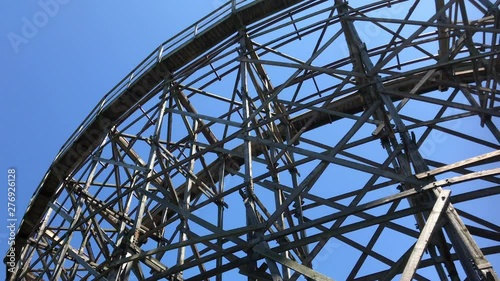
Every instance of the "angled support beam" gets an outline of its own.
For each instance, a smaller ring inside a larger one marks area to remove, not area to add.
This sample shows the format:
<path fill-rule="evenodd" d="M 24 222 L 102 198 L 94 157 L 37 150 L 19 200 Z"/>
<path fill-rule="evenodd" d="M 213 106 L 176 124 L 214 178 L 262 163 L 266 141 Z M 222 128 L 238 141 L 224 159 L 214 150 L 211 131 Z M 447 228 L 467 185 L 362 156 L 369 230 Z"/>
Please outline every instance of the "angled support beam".
<path fill-rule="evenodd" d="M 330 163 L 324 160 L 317 165 L 314 169 L 302 182 L 297 189 L 294 190 L 283 203 L 272 215 L 268 220 L 267 225 L 269 226 L 276 221 L 281 213 L 285 211 L 292 202 L 302 193 L 306 192 L 311 189 L 314 184 L 318 179 L 320 175 L 324 172 Z M 338 154 L 351 138 L 361 127 L 364 123 L 364 121 L 368 119 L 379 105 L 380 104 L 376 103 L 366 111 L 362 114 L 362 119 L 358 120 L 348 133 L 337 143 L 337 145 L 330 150 L 326 152 L 327 156 L 331 158 L 335 157 L 336 154 Z"/>
<path fill-rule="evenodd" d="M 143 167 L 136 165 L 129 164 L 116 161 L 115 160 L 107 159 L 99 157 L 93 157 L 93 160 L 95 160 L 99 162 L 108 164 L 116 166 L 120 166 L 128 169 L 132 169 L 137 170 L 144 173 L 147 172 L 147 169 Z"/>
<path fill-rule="evenodd" d="M 151 147 L 147 164 L 147 172 L 143 174 L 147 178 L 152 176 L 154 172 L 154 167 L 156 159 L 157 142 L 160 136 L 164 117 L 167 103 L 166 95 L 170 89 L 170 85 L 166 85 L 164 89 L 164 93 L 158 113 L 157 121 L 156 121 L 154 133 L 151 140 Z M 143 224 L 143 219 L 146 212 L 146 207 L 148 199 L 146 195 L 141 194 L 139 198 L 139 204 L 133 226 L 130 231 L 130 235 L 118 246 L 123 246 L 127 247 L 127 252 L 123 253 L 118 253 L 117 258 L 118 259 L 131 255 L 129 251 L 131 247 L 135 246 L 140 235 L 140 231 Z M 111 280 L 129 280 L 130 272 L 132 268 L 132 263 L 128 262 L 123 264 L 118 268 L 111 272 L 108 277 Z M 137 188 L 139 190 L 149 191 L 151 182 L 145 182 L 143 185 Z"/>
<path fill-rule="evenodd" d="M 259 219 L 256 214 L 256 209 L 254 199 L 254 187 L 252 162 L 252 146 L 250 140 L 245 140 L 243 149 L 244 153 L 244 180 L 245 186 L 241 193 L 240 193 L 243 199 L 246 212 L 246 220 L 247 226 L 256 225 Z M 246 137 L 250 135 L 250 121 L 254 116 L 250 119 L 251 109 L 251 98 L 248 93 L 248 80 L 247 82 L 248 65 L 244 62 L 240 62 L 240 89 L 243 105 L 243 116 L 245 132 L 243 133 Z M 239 31 L 240 35 L 242 38 L 240 42 L 240 54 L 244 54 L 246 52 L 244 31 Z M 253 261 L 249 263 L 249 270 L 254 271 L 257 269 L 257 263 L 251 259 L 251 252 L 248 252 L 248 258 Z M 254 234 L 248 233 L 247 238 L 249 241 L 255 238 Z M 248 281 L 257 281 L 257 278 L 248 275 Z"/>
<path fill-rule="evenodd" d="M 194 114 L 195 115 L 199 114 L 198 113 L 197 111 L 189 100 L 187 96 L 181 91 L 177 89 L 176 92 L 175 90 L 178 99 L 181 104 L 186 110 L 186 111 Z M 198 121 L 200 125 L 200 129 L 202 133 L 210 144 L 213 144 L 218 142 L 218 140 L 210 129 L 205 123 L 204 121 L 199 118 L 196 118 Z"/>
<path fill-rule="evenodd" d="M 439 220 L 449 202 L 450 198 L 450 190 L 442 190 L 432 210 L 422 231 L 420 236 L 415 245 L 407 263 L 403 272 L 401 279 L 401 281 L 411 281 L 417 269 L 423 254 L 433 233 L 435 232 Z"/>

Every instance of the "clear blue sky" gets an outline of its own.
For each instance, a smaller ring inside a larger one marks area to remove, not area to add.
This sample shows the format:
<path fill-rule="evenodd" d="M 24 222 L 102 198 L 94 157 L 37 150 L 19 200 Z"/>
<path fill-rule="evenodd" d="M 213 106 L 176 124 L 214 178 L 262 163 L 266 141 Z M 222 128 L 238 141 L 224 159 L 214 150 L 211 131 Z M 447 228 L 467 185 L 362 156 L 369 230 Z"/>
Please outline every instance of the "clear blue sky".
<path fill-rule="evenodd" d="M 3 133 L 0 146 L 1 160 L 0 168 L 2 187 L 6 187 L 7 169 L 13 167 L 17 169 L 17 217 L 20 221 L 33 193 L 62 145 L 100 99 L 145 57 L 161 43 L 211 11 L 218 5 L 220 1 L 193 0 L 175 1 L 175 5 L 168 5 L 174 2 L 157 0 L 124 2 L 114 0 L 110 1 L 43 0 L 39 1 L 0 1 L 0 84 L 2 100 L 0 104 L 0 129 Z M 7 218 L 7 188 L 0 190 L 0 225 L 4 225 Z M 7 230 L 2 227 L 0 231 L 0 251 L 2 260 L 7 250 Z M 0 280 L 4 280 L 4 267 L 2 262 Z"/>

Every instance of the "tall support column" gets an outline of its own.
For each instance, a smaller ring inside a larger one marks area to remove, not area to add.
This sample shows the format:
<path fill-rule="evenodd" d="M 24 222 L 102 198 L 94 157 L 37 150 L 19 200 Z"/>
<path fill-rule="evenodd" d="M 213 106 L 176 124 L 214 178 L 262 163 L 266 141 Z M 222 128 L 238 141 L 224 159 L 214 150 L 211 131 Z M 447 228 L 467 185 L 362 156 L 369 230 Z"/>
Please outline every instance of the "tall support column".
<path fill-rule="evenodd" d="M 302 200 L 301 196 L 298 196 L 294 202 L 295 206 L 296 213 L 297 219 L 299 223 L 304 223 L 304 218 L 302 206 Z M 299 187 L 298 180 L 298 176 L 297 169 L 293 168 L 290 172 L 292 179 L 292 185 L 294 189 L 298 189 Z M 306 259 L 310 254 L 309 246 L 305 244 L 302 248 L 304 259 Z M 301 239 L 304 239 L 307 235 L 306 231 L 302 230 L 299 234 Z M 305 265 L 312 268 L 312 262 L 307 262 Z"/>
<path fill-rule="evenodd" d="M 447 234 L 451 241 L 453 246 L 459 257 L 461 263 L 469 279 L 474 281 L 489 280 L 499 280 L 498 276 L 474 240 L 451 203 L 444 217 L 447 222 L 444 226 Z M 411 139 L 407 129 L 397 112 L 391 100 L 386 96 L 381 93 L 381 97 L 391 114 L 400 133 L 401 139 L 407 150 L 416 173 L 422 173 L 430 170 L 415 144 Z M 427 192 L 428 200 L 436 200 L 437 194 Z M 436 181 L 435 177 L 432 176 L 427 179 L 430 181 Z"/>
<path fill-rule="evenodd" d="M 392 280 L 403 276 L 403 280 L 498 280 L 483 254 L 500 254 L 500 248 L 488 242 L 499 240 L 498 216 L 480 214 L 500 193 L 500 168 L 478 171 L 499 161 L 500 153 L 490 152 L 491 156 L 454 162 L 477 150 L 499 150 L 500 134 L 496 125 L 500 61 L 498 0 L 372 1 L 324 0 L 231 1 L 163 43 L 102 99 L 62 148 L 36 192 L 14 238 L 15 246 L 4 259 L 9 280 L 167 280 L 171 281 L 244 279 L 264 281 L 337 280 Z M 446 156 L 451 143 L 465 149 Z M 482 115 L 485 128 L 469 126 Z M 456 194 L 452 198 L 441 189 L 451 185 Z M 402 247 L 386 247 L 388 242 Z"/>
<path fill-rule="evenodd" d="M 252 149 L 251 142 L 245 137 L 244 144 L 244 177 L 245 187 L 243 193 L 246 211 L 246 217 L 247 225 L 251 225 L 256 224 L 254 211 L 255 205 L 252 198 L 254 186 L 253 187 L 252 168 Z M 249 121 L 250 114 L 251 100 L 248 95 L 247 78 L 247 63 L 242 61 L 240 65 L 240 90 L 243 107 L 243 124 L 245 124 L 243 131 L 244 137 L 250 136 L 250 128 L 251 124 Z M 242 56 L 246 51 L 244 36 L 244 31 L 240 31 L 240 36 L 242 37 L 240 45 L 240 56 Z M 256 263 L 252 262 L 248 270 L 255 271 L 257 270 Z M 247 237 L 248 241 L 254 239 L 253 235 L 249 234 Z M 247 281 L 257 281 L 257 279 L 249 276 Z"/>
<path fill-rule="evenodd" d="M 157 148 L 166 108 L 168 94 L 170 89 L 170 85 L 164 85 L 164 89 L 161 104 L 158 111 L 154 134 L 151 138 L 151 147 L 147 164 L 147 171 L 144 176 L 145 180 L 149 178 L 154 174 L 154 169 L 156 158 Z M 116 254 L 118 260 L 131 255 L 131 245 L 135 245 L 139 235 L 139 230 L 141 227 L 143 218 L 146 210 L 147 200 L 147 196 L 138 191 L 140 200 L 133 227 L 129 232 L 127 239 L 124 239 L 120 246 L 122 248 Z M 127 262 L 116 269 L 111 271 L 107 280 L 128 281 L 133 262 Z M 150 187 L 150 181 L 145 181 L 141 186 L 136 188 L 140 190 L 149 191 Z"/>
<path fill-rule="evenodd" d="M 446 212 L 446 216 L 449 222 L 445 227 L 447 233 L 453 245 L 462 265 L 468 276 L 469 280 L 480 281 L 486 280 L 489 281 L 496 281 L 500 280 L 496 272 L 472 237 L 466 226 L 462 221 L 457 212 L 450 204 Z"/>
<path fill-rule="evenodd" d="M 183 208 L 187 214 L 189 213 L 189 209 L 191 198 L 191 190 L 193 185 L 193 181 L 191 177 L 187 177 L 186 182 L 186 186 L 184 190 L 183 200 L 180 202 L 182 210 Z M 186 217 L 181 219 L 179 242 L 182 243 L 187 240 L 186 232 L 188 228 L 188 222 Z M 184 246 L 179 248 L 177 265 L 180 266 L 184 265 L 186 247 Z M 198 134 L 194 133 L 191 147 L 190 152 L 190 156 L 193 156 L 196 152 L 197 149 L 195 144 L 197 140 L 197 135 Z M 189 171 L 193 172 L 195 163 L 195 157 L 189 162 Z M 198 122 L 195 118 L 192 131 L 195 132 L 198 130 Z M 182 271 L 178 273 L 178 279 L 183 281 L 183 273 Z"/>

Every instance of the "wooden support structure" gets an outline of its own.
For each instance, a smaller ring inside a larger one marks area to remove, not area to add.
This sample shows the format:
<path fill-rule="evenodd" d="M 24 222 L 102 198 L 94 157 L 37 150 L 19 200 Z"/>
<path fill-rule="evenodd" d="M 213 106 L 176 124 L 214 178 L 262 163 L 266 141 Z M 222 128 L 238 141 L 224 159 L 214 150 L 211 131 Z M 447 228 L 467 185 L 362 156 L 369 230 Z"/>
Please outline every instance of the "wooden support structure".
<path fill-rule="evenodd" d="M 442 190 L 439 194 L 435 204 L 417 241 L 409 257 L 403 272 L 401 279 L 401 281 L 410 281 L 412 280 L 420 262 L 423 254 L 427 247 L 430 239 L 433 234 L 436 230 L 438 226 L 439 220 L 448 204 L 450 199 L 450 190 Z"/>
<path fill-rule="evenodd" d="M 105 96 L 63 147 L 35 193 L 16 236 L 14 265 L 6 258 L 8 280 L 212 280 L 232 280 L 242 275 L 248 280 L 294 281 L 299 280 L 391 280 L 400 274 L 403 280 L 500 280 L 488 256 L 500 253 L 500 247 L 483 244 L 484 239 L 499 242 L 498 218 L 478 213 L 476 208 L 490 203 L 496 213 L 500 168 L 500 132 L 497 126 L 500 117 L 497 94 L 500 64 L 498 4 L 487 0 L 436 0 L 432 10 L 420 1 L 388 0 L 357 3 L 317 0 L 231 0 L 161 45 Z M 430 10 L 425 20 L 418 12 L 422 9 Z M 385 247 L 390 243 L 402 243 L 400 248 Z M 421 258 L 427 249 L 430 258 Z M 388 11 L 389 17 L 377 16 Z"/>

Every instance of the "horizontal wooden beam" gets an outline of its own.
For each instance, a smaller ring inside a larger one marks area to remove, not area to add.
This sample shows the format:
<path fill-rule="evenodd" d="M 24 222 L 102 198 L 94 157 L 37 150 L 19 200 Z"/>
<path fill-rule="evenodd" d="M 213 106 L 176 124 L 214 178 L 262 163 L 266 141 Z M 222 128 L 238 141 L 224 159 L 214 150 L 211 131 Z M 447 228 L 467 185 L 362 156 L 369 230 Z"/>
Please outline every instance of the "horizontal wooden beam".
<path fill-rule="evenodd" d="M 451 164 L 447 165 L 422 173 L 415 175 L 418 179 L 422 179 L 428 177 L 434 176 L 443 173 L 460 168 L 466 168 L 470 166 L 483 164 L 488 163 L 496 162 L 500 161 L 500 150 L 495 150 L 497 151 L 490 152 Z"/>

